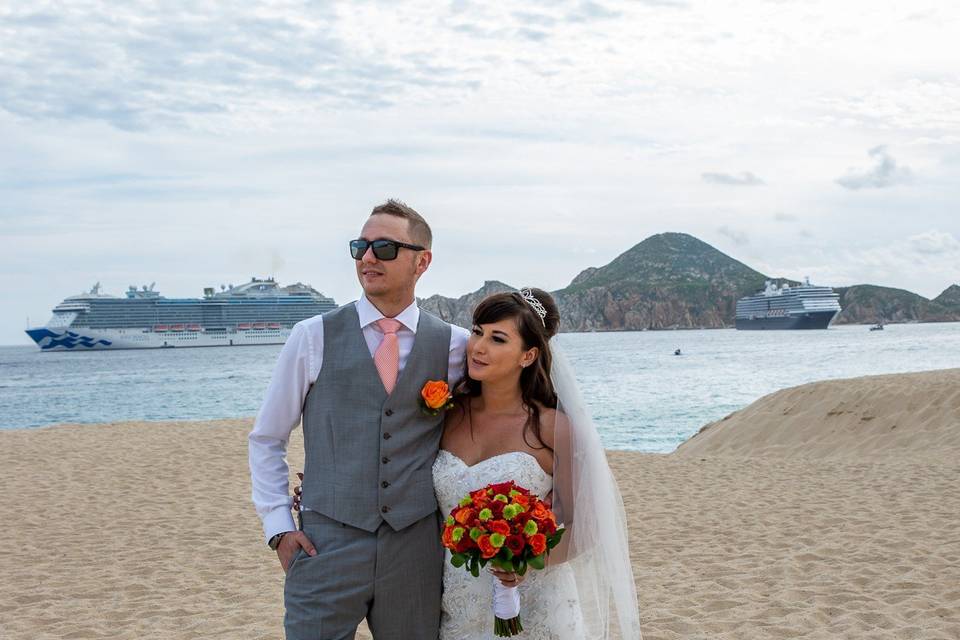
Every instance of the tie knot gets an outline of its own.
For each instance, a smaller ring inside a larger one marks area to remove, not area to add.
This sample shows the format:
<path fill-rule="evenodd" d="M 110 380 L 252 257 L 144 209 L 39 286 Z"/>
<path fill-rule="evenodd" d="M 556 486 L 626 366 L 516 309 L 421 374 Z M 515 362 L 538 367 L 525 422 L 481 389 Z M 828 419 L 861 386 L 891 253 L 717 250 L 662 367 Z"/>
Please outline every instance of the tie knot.
<path fill-rule="evenodd" d="M 375 322 L 375 323 L 379 330 L 384 334 L 396 334 L 403 324 L 399 321 L 391 318 L 383 318 Z"/>

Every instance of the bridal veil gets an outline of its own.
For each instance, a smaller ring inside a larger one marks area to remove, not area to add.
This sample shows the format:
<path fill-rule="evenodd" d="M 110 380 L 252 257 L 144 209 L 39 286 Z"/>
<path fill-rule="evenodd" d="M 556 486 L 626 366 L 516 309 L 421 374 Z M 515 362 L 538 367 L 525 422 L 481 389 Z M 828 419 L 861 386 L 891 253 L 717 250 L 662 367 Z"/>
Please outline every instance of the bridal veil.
<path fill-rule="evenodd" d="M 584 402 L 569 362 L 554 342 L 551 346 L 552 355 L 551 378 L 558 397 L 557 421 L 554 438 L 554 487 L 553 506 L 558 518 L 567 528 L 560 550 L 574 571 L 587 637 L 591 640 L 623 639 L 639 640 L 641 635 L 635 585 L 630 560 L 630 543 L 622 498 L 610 468 L 598 433 Z"/>

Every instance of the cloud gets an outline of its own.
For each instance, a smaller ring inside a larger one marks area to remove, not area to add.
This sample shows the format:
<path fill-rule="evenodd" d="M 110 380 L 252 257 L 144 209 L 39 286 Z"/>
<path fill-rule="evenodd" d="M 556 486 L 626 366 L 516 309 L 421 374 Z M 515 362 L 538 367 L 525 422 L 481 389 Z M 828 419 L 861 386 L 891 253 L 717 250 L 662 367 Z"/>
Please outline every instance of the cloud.
<path fill-rule="evenodd" d="M 836 179 L 836 183 L 847 189 L 856 190 L 868 188 L 885 188 L 910 182 L 912 178 L 912 172 L 906 167 L 899 167 L 894 159 L 887 151 L 886 146 L 879 146 L 869 149 L 868 154 L 876 160 L 876 165 L 871 168 L 862 170 L 850 169 L 846 176 Z"/>
<path fill-rule="evenodd" d="M 580 4 L 577 10 L 568 17 L 568 21 L 573 22 L 584 22 L 596 20 L 611 19 L 622 16 L 622 12 L 611 9 L 599 3 L 590 1 L 585 1 Z"/>
<path fill-rule="evenodd" d="M 539 26 L 545 28 L 553 27 L 557 23 L 557 19 L 550 15 L 542 13 L 538 13 L 527 11 L 516 11 L 511 15 L 519 22 L 527 26 Z"/>
<path fill-rule="evenodd" d="M 798 221 L 798 217 L 794 215 L 781 212 L 777 212 L 774 216 L 775 221 L 780 222 L 794 222 Z"/>
<path fill-rule="evenodd" d="M 550 37 L 550 33 L 544 30 L 522 27 L 517 30 L 518 35 L 525 39 L 537 42 L 541 42 Z"/>
<path fill-rule="evenodd" d="M 736 244 L 741 246 L 749 244 L 749 239 L 746 233 L 736 229 L 734 229 L 725 225 L 718 228 L 717 231 L 722 235 L 733 241 Z"/>
<path fill-rule="evenodd" d="M 751 172 L 742 172 L 738 174 L 734 174 L 711 172 L 701 173 L 702 179 L 707 183 L 736 186 L 752 186 L 765 185 L 764 181 Z"/>
<path fill-rule="evenodd" d="M 319 7 L 302 14 L 283 6 L 255 13 L 212 5 L 181 20 L 140 0 L 132 0 L 121 9 L 95 3 L 87 10 L 65 9 L 55 17 L 11 11 L 2 18 L 14 25 L 0 43 L 0 109 L 30 121 L 102 121 L 120 130 L 142 132 L 160 128 L 221 131 L 232 126 L 248 127 L 252 121 L 268 123 L 279 115 L 344 110 L 382 110 L 432 92 L 437 100 L 455 98 L 476 89 L 476 78 L 469 73 L 471 61 L 437 64 L 447 57 L 430 48 L 396 45 L 396 50 L 366 46 L 350 30 L 356 27 L 334 7 Z"/>
<path fill-rule="evenodd" d="M 948 232 L 943 232 L 936 230 L 932 230 L 911 236 L 907 239 L 910 246 L 915 252 L 928 255 L 936 255 L 949 253 L 960 252 L 960 240 Z"/>

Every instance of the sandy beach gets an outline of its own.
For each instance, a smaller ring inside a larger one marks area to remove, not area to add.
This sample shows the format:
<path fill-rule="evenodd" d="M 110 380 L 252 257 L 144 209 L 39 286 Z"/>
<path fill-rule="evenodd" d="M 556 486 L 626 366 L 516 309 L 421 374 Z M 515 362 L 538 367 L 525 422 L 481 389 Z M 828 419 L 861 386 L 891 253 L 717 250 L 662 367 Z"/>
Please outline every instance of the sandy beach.
<path fill-rule="evenodd" d="M 633 539 L 633 561 L 645 640 L 748 639 L 762 638 L 956 640 L 960 632 L 960 369 L 816 383 L 777 392 L 704 429 L 672 455 L 611 452 L 609 457 L 623 493 Z M 184 423 L 127 423 L 0 431 L 0 511 L 7 526 L 0 570 L 0 639 L 113 638 L 282 638 L 282 572 L 274 554 L 264 546 L 259 522 L 250 503 L 246 440 L 251 420 Z M 297 430 L 291 444 L 291 467 L 300 468 L 303 438 Z"/>

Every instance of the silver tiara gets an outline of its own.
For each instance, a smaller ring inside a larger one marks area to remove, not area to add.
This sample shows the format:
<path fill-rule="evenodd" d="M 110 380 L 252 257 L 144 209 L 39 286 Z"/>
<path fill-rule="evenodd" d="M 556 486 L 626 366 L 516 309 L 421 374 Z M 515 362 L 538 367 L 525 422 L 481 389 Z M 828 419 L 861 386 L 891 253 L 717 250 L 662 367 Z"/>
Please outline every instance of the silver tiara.
<path fill-rule="evenodd" d="M 545 318 L 547 313 L 545 308 L 542 303 L 538 300 L 529 288 L 522 288 L 519 293 L 528 304 L 534 309 L 544 326 L 545 328 Z"/>

